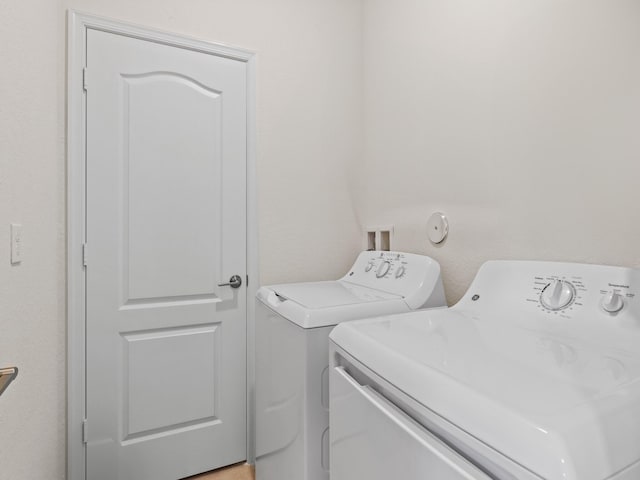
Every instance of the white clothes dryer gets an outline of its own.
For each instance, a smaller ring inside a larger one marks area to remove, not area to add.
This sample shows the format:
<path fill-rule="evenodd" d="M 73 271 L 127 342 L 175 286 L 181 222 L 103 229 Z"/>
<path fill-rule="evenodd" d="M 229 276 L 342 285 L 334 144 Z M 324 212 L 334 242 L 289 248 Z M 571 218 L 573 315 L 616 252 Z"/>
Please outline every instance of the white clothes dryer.
<path fill-rule="evenodd" d="M 278 285 L 260 288 L 257 294 L 256 319 L 256 480 L 329 480 L 329 333 L 336 324 L 352 320 L 387 314 L 406 312 L 421 308 L 447 307 L 438 262 L 426 256 L 397 252 L 366 251 L 361 253 L 348 273 L 340 280 Z"/>
<path fill-rule="evenodd" d="M 484 264 L 463 299 L 449 310 L 410 313 L 338 325 L 331 335 L 331 480 L 388 480 L 401 471 L 403 480 L 433 479 L 444 480 L 640 480 L 640 270 L 569 263 L 495 261 Z"/>

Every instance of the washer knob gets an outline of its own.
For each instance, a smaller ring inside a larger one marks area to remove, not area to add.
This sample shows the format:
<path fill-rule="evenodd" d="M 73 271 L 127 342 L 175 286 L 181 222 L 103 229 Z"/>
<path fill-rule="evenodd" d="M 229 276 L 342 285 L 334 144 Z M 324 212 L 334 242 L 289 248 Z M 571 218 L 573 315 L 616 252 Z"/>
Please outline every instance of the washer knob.
<path fill-rule="evenodd" d="M 395 276 L 397 278 L 401 278 L 406 273 L 406 269 L 405 266 L 401 265 L 396 271 Z"/>
<path fill-rule="evenodd" d="M 604 297 L 601 305 L 604 311 L 610 313 L 614 313 L 618 312 L 622 309 L 624 305 L 624 301 L 622 296 L 617 291 L 613 290 L 613 291 L 607 293 Z"/>
<path fill-rule="evenodd" d="M 381 263 L 376 272 L 376 276 L 377 278 L 381 278 L 385 276 L 388 272 L 391 266 L 390 262 L 389 261 L 385 261 Z"/>
<path fill-rule="evenodd" d="M 540 296 L 540 301 L 543 306 L 548 309 L 554 311 L 560 310 L 568 306 L 573 300 L 575 296 L 575 288 L 571 283 L 563 280 L 555 279 L 545 287 Z"/>
<path fill-rule="evenodd" d="M 370 262 L 366 265 L 365 270 L 365 272 L 369 272 L 373 267 L 375 265 L 371 262 Z"/>

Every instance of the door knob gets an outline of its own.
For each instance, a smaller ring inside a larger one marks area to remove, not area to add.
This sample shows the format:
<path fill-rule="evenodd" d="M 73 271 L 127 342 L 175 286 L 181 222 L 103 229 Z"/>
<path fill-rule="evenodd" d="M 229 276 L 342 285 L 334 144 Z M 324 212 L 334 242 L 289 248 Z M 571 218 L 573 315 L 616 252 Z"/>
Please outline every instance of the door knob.
<path fill-rule="evenodd" d="M 230 279 L 228 283 L 217 284 L 219 285 L 217 286 L 229 286 L 233 288 L 239 288 L 242 284 L 242 280 L 240 276 L 238 275 L 233 275 Z"/>

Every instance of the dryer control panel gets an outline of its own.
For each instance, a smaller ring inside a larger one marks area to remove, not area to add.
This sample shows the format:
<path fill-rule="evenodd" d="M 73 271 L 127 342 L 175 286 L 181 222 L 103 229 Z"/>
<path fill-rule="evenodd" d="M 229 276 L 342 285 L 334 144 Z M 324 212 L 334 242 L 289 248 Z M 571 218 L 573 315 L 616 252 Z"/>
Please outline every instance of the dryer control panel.
<path fill-rule="evenodd" d="M 632 303 L 640 286 L 640 283 L 634 288 L 629 281 L 628 272 L 609 272 L 603 276 L 586 274 L 581 275 L 571 274 L 559 274 L 534 277 L 533 295 L 528 298 L 529 302 L 537 297 L 539 311 L 566 317 L 578 312 L 586 304 L 594 311 L 599 311 L 604 314 L 615 316 L 620 313 Z M 602 267 L 608 269 L 617 267 Z"/>
<path fill-rule="evenodd" d="M 636 305 L 635 299 L 640 290 L 640 270 L 621 267 L 553 262 L 515 261 L 490 261 L 483 265 L 464 299 L 460 303 L 468 302 L 469 307 L 486 308 L 490 304 L 502 310 L 512 308 L 515 314 L 524 302 L 538 312 L 552 318 L 620 318 L 630 314 L 640 314 L 640 305 Z"/>
<path fill-rule="evenodd" d="M 365 251 L 360 253 L 351 269 L 341 280 L 398 295 L 402 296 L 412 308 L 430 307 L 444 304 L 444 294 L 439 263 L 427 256 L 402 252 L 382 251 Z M 429 295 L 436 295 L 431 299 Z"/>

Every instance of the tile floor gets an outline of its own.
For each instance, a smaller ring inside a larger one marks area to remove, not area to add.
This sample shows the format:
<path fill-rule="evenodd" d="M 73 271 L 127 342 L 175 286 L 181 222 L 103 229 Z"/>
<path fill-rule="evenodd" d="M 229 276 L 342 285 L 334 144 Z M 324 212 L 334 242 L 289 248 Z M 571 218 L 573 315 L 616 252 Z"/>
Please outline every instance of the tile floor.
<path fill-rule="evenodd" d="M 238 464 L 196 476 L 191 477 L 183 480 L 254 480 L 255 476 L 254 467 L 247 464 Z"/>

